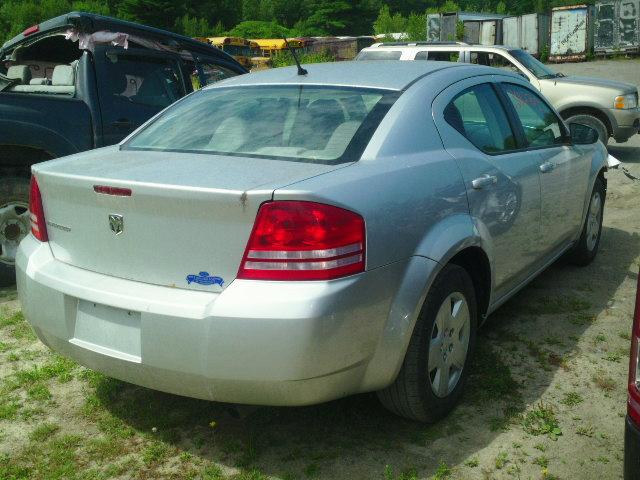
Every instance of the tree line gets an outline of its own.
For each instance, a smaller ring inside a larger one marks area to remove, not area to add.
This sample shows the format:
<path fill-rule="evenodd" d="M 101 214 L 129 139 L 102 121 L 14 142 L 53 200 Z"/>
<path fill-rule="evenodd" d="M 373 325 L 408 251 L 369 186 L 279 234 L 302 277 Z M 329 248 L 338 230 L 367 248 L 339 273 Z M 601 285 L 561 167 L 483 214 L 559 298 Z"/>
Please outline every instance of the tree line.
<path fill-rule="evenodd" d="M 427 12 L 465 10 L 517 14 L 545 11 L 553 6 L 581 3 L 569 0 L 460 0 L 456 3 L 452 0 L 205 0 L 3 0 L 0 4 L 0 43 L 11 38 L 29 26 L 58 15 L 74 10 L 78 10 L 112 16 L 178 32 L 191 37 L 229 35 L 251 38 L 262 38 L 288 36 L 361 35 L 407 31 L 411 39 L 420 39 L 426 36 L 424 18 Z"/>

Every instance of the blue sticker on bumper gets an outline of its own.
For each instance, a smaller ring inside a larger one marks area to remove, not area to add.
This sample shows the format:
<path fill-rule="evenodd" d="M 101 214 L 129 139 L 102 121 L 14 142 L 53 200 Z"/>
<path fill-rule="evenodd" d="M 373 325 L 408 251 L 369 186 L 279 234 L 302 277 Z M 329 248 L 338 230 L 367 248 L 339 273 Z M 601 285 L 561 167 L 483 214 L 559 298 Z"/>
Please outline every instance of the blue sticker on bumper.
<path fill-rule="evenodd" d="M 216 276 L 212 276 L 207 272 L 201 272 L 197 275 L 193 274 L 187 275 L 186 279 L 188 284 L 195 283 L 202 285 L 218 285 L 222 287 L 225 281 L 220 277 Z"/>

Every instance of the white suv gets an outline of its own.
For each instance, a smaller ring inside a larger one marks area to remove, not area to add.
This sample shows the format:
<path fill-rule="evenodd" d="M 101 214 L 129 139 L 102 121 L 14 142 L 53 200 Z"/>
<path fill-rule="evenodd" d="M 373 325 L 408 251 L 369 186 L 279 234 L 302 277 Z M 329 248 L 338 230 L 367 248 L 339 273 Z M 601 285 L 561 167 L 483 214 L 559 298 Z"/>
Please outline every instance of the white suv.
<path fill-rule="evenodd" d="M 378 43 L 362 50 L 356 58 L 357 61 L 372 60 L 428 60 L 465 62 L 507 69 L 516 72 L 525 78 L 538 90 L 543 93 L 568 123 L 577 123 L 586 124 L 597 130 L 601 140 L 605 145 L 611 136 L 618 142 L 625 142 L 640 130 L 640 110 L 638 106 L 638 92 L 635 86 L 602 78 L 572 77 L 557 73 L 522 49 L 500 46 L 472 45 L 461 42 L 425 42 L 403 43 L 393 43 Z"/>

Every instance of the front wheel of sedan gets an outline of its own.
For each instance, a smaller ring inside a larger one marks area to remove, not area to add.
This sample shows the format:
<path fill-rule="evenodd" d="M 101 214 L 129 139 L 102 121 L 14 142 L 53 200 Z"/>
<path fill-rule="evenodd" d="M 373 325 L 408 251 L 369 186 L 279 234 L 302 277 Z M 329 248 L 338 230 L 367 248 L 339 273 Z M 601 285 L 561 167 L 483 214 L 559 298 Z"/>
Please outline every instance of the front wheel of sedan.
<path fill-rule="evenodd" d="M 588 265 L 593 261 L 597 254 L 600 242 L 602 230 L 603 215 L 605 202 L 606 190 L 605 186 L 601 178 L 597 178 L 592 192 L 589 207 L 580 238 L 573 249 L 568 254 L 568 260 L 572 263 L 579 266 L 584 266 Z"/>
<path fill-rule="evenodd" d="M 408 419 L 431 423 L 441 419 L 454 407 L 461 395 L 469 370 L 469 362 L 475 346 L 477 319 L 477 310 L 474 286 L 468 273 L 462 267 L 451 264 L 445 267 L 435 280 L 428 294 L 414 329 L 402 367 L 394 383 L 377 394 L 381 403 L 392 412 Z"/>

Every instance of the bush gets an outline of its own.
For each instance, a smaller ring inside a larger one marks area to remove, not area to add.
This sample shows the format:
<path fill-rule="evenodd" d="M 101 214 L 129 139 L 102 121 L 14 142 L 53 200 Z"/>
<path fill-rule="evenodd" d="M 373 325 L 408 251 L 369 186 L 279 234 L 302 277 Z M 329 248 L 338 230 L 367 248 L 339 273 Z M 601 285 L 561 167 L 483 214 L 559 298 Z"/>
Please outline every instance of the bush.
<path fill-rule="evenodd" d="M 327 51 L 320 53 L 306 53 L 298 51 L 296 52 L 301 64 L 320 63 L 332 62 L 336 59 Z M 296 65 L 292 55 L 289 51 L 283 51 L 272 57 L 272 64 L 274 68 Z"/>

